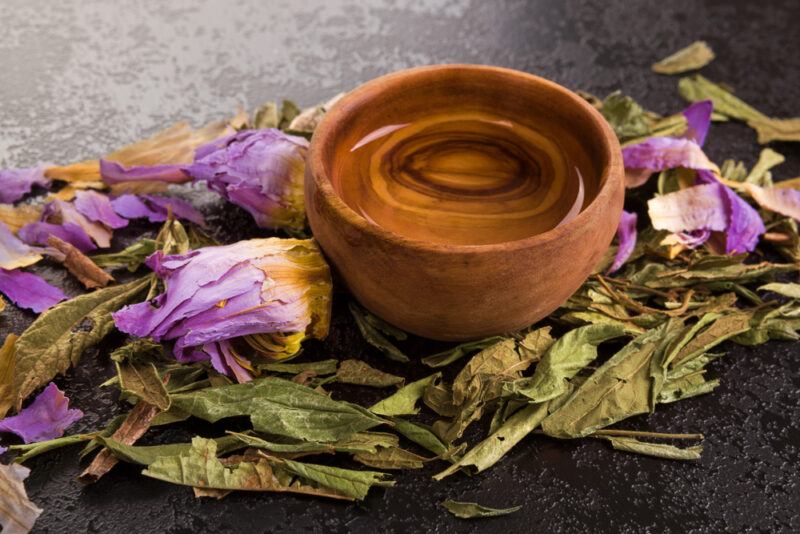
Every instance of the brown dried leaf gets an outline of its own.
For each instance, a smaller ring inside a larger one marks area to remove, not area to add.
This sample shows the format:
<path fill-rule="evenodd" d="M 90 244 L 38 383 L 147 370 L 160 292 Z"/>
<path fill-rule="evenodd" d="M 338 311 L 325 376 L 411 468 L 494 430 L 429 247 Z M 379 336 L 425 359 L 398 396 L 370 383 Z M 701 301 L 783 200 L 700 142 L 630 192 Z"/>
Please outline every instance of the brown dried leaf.
<path fill-rule="evenodd" d="M 88 289 L 101 288 L 115 281 L 113 277 L 104 271 L 78 249 L 70 243 L 64 241 L 54 235 L 50 235 L 47 241 L 48 245 L 61 252 L 64 256 L 63 260 L 60 260 L 68 270 L 72 274 Z"/>

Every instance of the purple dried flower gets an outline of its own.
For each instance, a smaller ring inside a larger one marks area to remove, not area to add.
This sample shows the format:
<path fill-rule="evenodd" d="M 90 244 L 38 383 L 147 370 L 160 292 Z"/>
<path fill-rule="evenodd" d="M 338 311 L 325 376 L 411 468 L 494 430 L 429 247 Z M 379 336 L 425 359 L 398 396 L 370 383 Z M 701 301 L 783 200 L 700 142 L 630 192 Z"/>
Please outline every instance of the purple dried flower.
<path fill-rule="evenodd" d="M 121 228 L 128 225 L 128 220 L 121 217 L 115 212 L 108 196 L 94 191 L 87 190 L 83 191 L 77 191 L 74 204 L 77 211 L 92 221 L 101 223 L 113 229 Z"/>
<path fill-rule="evenodd" d="M 613 273 L 620 269 L 624 263 L 628 260 L 635 247 L 637 239 L 637 231 L 636 226 L 638 218 L 636 213 L 632 213 L 623 211 L 620 220 L 617 231 L 618 247 L 614 260 L 607 273 Z"/>
<path fill-rule="evenodd" d="M 295 356 L 304 337 L 324 338 L 327 334 L 330 310 L 331 283 L 329 269 L 313 240 L 268 238 L 243 241 L 232 245 L 202 248 L 183 255 L 163 256 L 159 251 L 149 258 L 147 264 L 165 281 L 166 291 L 151 301 L 129 306 L 114 314 L 115 323 L 121 331 L 140 337 L 150 336 L 156 340 L 175 340 L 174 354 L 181 361 L 212 360 L 218 368 L 229 367 L 235 376 L 239 373 L 235 366 L 246 366 L 247 360 L 235 353 L 233 340 L 242 341 L 257 352 L 274 359 Z M 228 340 L 233 342 L 215 345 Z"/>
<path fill-rule="evenodd" d="M 242 131 L 200 147 L 196 152 L 194 163 L 186 168 L 195 180 L 207 182 L 209 188 L 216 191 L 226 199 L 246 209 L 254 218 L 258 226 L 265 228 L 281 227 L 294 230 L 302 230 L 305 225 L 303 182 L 308 143 L 303 137 L 290 136 L 276 129 L 259 129 Z"/>
<path fill-rule="evenodd" d="M 176 218 L 188 220 L 202 226 L 206 225 L 201 213 L 184 200 L 177 198 L 152 195 L 144 195 L 124 194 L 111 200 L 112 207 L 117 214 L 127 219 L 146 218 L 151 222 L 166 222 L 170 209 Z"/>
<path fill-rule="evenodd" d="M 41 312 L 67 298 L 61 289 L 53 286 L 37 275 L 16 269 L 12 270 L 0 269 L 0 291 L 19 307 L 30 309 L 37 313 Z"/>

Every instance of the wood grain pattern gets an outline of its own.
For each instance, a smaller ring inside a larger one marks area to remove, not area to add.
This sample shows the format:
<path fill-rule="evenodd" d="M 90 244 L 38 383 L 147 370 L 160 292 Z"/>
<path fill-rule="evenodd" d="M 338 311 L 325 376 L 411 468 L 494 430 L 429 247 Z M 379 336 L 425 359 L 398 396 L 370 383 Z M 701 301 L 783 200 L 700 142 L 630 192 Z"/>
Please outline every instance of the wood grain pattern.
<path fill-rule="evenodd" d="M 466 340 L 522 328 L 548 315 L 579 287 L 608 248 L 619 219 L 624 195 L 622 158 L 615 135 L 601 116 L 577 95 L 554 83 L 532 75 L 503 68 L 468 65 L 443 65 L 405 70 L 373 80 L 350 92 L 326 115 L 312 139 L 307 167 L 306 188 L 307 213 L 314 235 L 359 302 L 383 319 L 418 335 L 440 340 Z M 387 125 L 402 124 L 412 118 L 456 109 L 492 113 L 547 134 L 582 172 L 587 199 L 581 212 L 569 221 L 540 232 L 517 228 L 507 231 L 502 242 L 477 242 L 435 239 L 415 229 L 391 228 L 368 221 L 345 201 L 339 191 L 348 191 L 356 174 L 350 152 L 364 137 Z"/>

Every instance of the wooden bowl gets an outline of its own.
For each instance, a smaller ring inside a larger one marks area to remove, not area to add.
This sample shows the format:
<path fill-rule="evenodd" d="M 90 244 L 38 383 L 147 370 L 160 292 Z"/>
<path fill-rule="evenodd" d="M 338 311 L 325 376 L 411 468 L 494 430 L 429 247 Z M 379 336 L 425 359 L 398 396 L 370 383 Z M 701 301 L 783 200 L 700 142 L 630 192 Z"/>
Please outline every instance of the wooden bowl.
<path fill-rule="evenodd" d="M 579 96 L 552 82 L 530 74 L 503 68 L 472 65 L 442 65 L 409 69 L 375 79 L 348 93 L 326 114 L 312 137 L 306 169 L 305 194 L 307 215 L 315 237 L 358 301 L 372 313 L 408 332 L 437 340 L 462 341 L 517 330 L 544 318 L 567 300 L 582 284 L 607 250 L 619 222 L 624 196 L 622 156 L 616 136 L 602 116 Z M 565 146 L 579 144 L 586 164 L 591 167 L 590 187 L 594 188 L 594 196 L 576 217 L 545 232 L 505 242 L 471 245 L 444 243 L 413 239 L 370 222 L 344 202 L 331 180 L 347 183 L 353 171 L 347 167 L 348 153 L 360 139 L 379 128 L 446 107 L 471 109 L 487 108 L 514 121 L 554 124 L 565 134 Z"/>

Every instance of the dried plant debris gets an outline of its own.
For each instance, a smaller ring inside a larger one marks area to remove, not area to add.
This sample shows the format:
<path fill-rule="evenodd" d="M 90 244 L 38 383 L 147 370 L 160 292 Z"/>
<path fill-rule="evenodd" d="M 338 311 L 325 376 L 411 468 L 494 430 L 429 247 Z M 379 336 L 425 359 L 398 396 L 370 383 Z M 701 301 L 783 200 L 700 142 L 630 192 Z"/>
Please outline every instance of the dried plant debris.
<path fill-rule="evenodd" d="M 197 130 L 183 123 L 101 158 L 62 166 L 0 171 L 10 188 L 0 202 L 0 276 L 0 311 L 15 304 L 40 314 L 24 332 L 7 335 L 0 351 L 0 429 L 17 434 L 25 443 L 8 446 L 8 457 L 18 464 L 59 448 L 81 444 L 80 457 L 96 454 L 79 479 L 95 482 L 120 461 L 142 466 L 142 475 L 191 488 L 196 496 L 220 499 L 235 491 L 282 492 L 353 501 L 393 486 L 389 471 L 429 470 L 438 481 L 461 472 L 479 473 L 494 466 L 524 439 L 591 439 L 609 443 L 611 449 L 662 460 L 698 460 L 703 452 L 703 435 L 618 428 L 624 420 L 713 392 L 721 383 L 710 364 L 724 365 L 729 344 L 752 346 L 772 340 L 800 341 L 800 179 L 779 180 L 784 155 L 766 147 L 751 169 L 735 153 L 718 165 L 702 149 L 714 121 L 741 120 L 757 130 L 760 142 L 800 140 L 797 119 L 771 119 L 720 85 L 696 74 L 679 80 L 679 93 L 692 104 L 666 117 L 643 108 L 633 97 L 616 90 L 603 99 L 583 95 L 609 122 L 623 147 L 626 187 L 630 190 L 615 241 L 590 278 L 546 320 L 524 329 L 429 351 L 418 351 L 421 342 L 350 301 L 351 325 L 334 321 L 334 328 L 363 338 L 365 354 L 303 349 L 329 335 L 335 279 L 306 226 L 302 185 L 307 138 L 336 99 L 304 110 L 290 102 L 264 104 L 250 119 L 244 112 Z M 51 380 L 71 369 L 106 337 L 119 343 L 108 354 L 117 374 L 97 379 L 97 387 L 118 388 L 123 413 L 96 430 L 64 435 L 82 415 Z M 200 213 L 185 199 L 158 195 L 168 184 L 196 180 L 247 210 L 259 226 L 292 235 L 219 244 Z M 0 464 L 2 532 L 28 532 L 40 511 L 24 494 L 25 468 Z M 701 68 L 715 57 L 706 43 L 699 41 L 653 65 L 657 73 L 677 74 Z M 72 297 L 30 271 L 47 256 L 59 262 L 91 291 Z M 519 510 L 448 500 L 441 505 L 458 518 L 489 518 Z M 159 443 L 162 426 L 195 428 L 206 421 L 216 435 Z M 123 248 L 106 251 L 114 231 L 129 226 L 130 218 L 147 227 Z M 68 183 L 38 204 L 18 204 L 58 181 Z"/>

